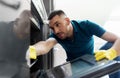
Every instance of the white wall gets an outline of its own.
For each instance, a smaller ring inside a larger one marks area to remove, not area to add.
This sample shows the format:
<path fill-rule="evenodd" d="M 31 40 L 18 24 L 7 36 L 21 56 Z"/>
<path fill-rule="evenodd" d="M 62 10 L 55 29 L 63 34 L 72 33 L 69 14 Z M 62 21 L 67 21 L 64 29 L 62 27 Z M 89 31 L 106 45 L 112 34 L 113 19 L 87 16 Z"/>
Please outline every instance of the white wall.
<path fill-rule="evenodd" d="M 112 10 L 115 6 L 120 5 L 120 0 L 54 0 L 55 2 L 55 9 L 61 9 L 65 11 L 68 16 L 72 19 L 89 19 L 101 25 L 105 25 L 104 24 L 108 18 L 110 13 L 111 13 Z"/>

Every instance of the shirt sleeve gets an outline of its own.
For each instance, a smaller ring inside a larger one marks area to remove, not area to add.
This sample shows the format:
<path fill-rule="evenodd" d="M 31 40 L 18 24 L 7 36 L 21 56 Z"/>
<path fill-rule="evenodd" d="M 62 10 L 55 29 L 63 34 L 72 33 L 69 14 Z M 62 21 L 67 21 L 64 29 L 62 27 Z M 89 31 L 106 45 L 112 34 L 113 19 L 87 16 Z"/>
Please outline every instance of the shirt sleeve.
<path fill-rule="evenodd" d="M 86 20 L 86 25 L 88 30 L 91 35 L 95 35 L 99 37 L 101 37 L 106 31 L 106 30 L 102 28 L 102 27 L 97 24 L 90 21 Z"/>

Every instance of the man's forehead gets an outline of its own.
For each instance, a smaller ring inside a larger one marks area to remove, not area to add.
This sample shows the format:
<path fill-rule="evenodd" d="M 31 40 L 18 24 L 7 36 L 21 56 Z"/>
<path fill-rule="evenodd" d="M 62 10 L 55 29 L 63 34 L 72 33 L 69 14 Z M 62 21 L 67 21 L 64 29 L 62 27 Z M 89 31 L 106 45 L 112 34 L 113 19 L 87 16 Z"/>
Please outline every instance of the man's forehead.
<path fill-rule="evenodd" d="M 63 16 L 59 15 L 61 16 L 57 15 L 55 16 L 50 20 L 49 21 L 49 25 L 52 25 L 60 20 L 62 17 Z"/>

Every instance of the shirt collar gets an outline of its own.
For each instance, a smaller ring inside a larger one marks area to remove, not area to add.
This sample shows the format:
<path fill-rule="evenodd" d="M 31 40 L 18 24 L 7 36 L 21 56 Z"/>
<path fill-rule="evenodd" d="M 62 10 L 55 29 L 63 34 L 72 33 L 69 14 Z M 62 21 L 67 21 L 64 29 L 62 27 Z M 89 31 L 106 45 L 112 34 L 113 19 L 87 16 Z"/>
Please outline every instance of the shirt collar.
<path fill-rule="evenodd" d="M 73 27 L 73 29 L 74 31 L 72 32 L 78 32 L 78 30 L 75 24 L 76 21 L 72 20 L 71 23 Z"/>

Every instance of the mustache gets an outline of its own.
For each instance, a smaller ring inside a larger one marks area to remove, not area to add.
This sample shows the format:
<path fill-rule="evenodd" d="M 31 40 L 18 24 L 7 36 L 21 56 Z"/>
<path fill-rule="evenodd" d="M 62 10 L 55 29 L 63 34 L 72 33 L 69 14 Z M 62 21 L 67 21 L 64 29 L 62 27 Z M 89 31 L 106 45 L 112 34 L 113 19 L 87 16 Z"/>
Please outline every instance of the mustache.
<path fill-rule="evenodd" d="M 64 32 L 60 32 L 56 33 L 56 35 L 59 35 L 63 33 Z"/>

